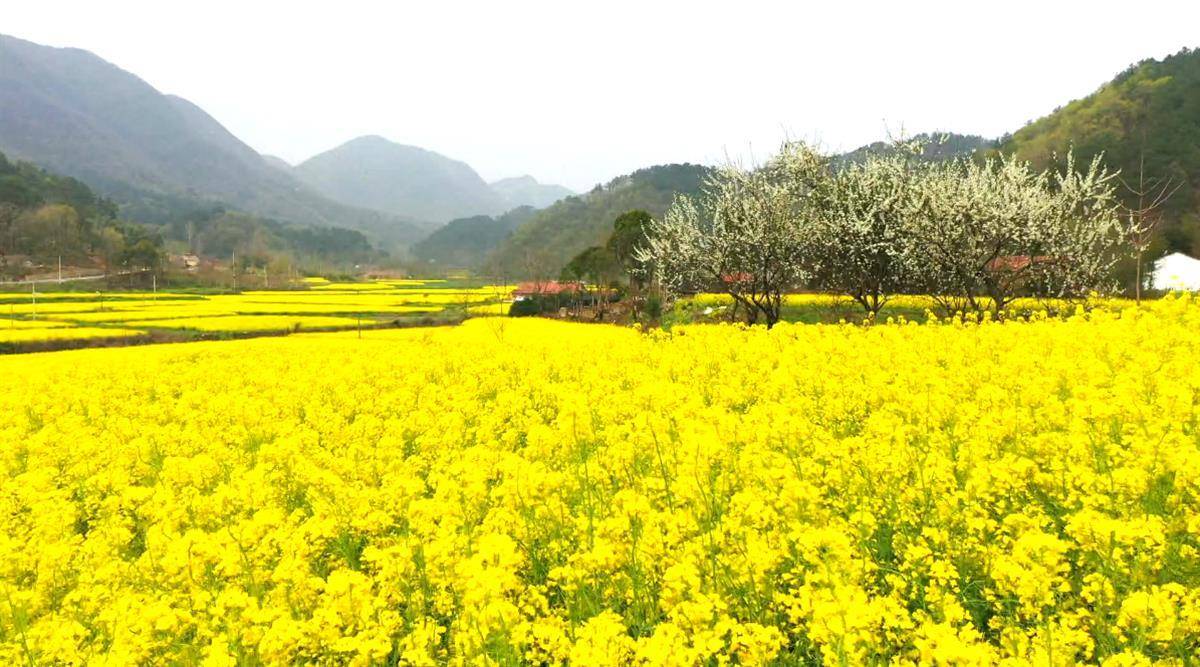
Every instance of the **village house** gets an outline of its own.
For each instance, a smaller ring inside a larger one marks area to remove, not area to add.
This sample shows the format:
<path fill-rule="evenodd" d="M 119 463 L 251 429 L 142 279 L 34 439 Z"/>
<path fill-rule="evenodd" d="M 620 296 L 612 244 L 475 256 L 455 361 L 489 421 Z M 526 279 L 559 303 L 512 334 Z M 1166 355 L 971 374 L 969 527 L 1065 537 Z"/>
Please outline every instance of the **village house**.
<path fill-rule="evenodd" d="M 538 282 L 521 282 L 513 292 L 514 301 L 521 301 L 533 298 L 571 294 L 583 292 L 585 288 L 581 282 L 559 281 L 540 281 Z"/>
<path fill-rule="evenodd" d="M 1148 281 L 1150 289 L 1169 291 L 1200 291 L 1200 260 L 1183 253 L 1176 252 L 1166 255 L 1155 262 Z"/>

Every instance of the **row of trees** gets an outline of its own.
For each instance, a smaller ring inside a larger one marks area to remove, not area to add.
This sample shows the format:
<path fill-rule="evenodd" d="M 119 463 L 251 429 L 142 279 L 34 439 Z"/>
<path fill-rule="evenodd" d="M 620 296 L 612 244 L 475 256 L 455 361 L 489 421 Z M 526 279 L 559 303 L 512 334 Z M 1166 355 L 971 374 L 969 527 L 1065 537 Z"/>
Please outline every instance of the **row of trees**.
<path fill-rule="evenodd" d="M 351 271 L 355 265 L 377 262 L 387 258 L 361 232 L 342 228 L 293 225 L 230 210 L 222 206 L 169 195 L 151 198 L 165 209 L 151 216 L 145 206 L 137 207 L 144 217 L 160 219 L 163 224 L 139 224 L 120 219 L 117 205 L 74 178 L 48 172 L 28 163 L 9 160 L 0 152 L 0 279 L 20 278 L 56 266 L 103 268 L 110 273 L 133 272 L 157 272 L 164 268 L 166 244 L 173 244 L 179 250 L 229 261 L 234 282 L 242 273 L 291 274 L 293 266 L 328 271 Z M 194 275 L 187 279 L 205 281 L 211 277 Z"/>
<path fill-rule="evenodd" d="M 21 209 L 10 203 L 0 202 L 0 273 L 9 276 L 22 276 L 27 269 L 10 264 L 11 257 L 21 256 L 36 264 L 47 266 L 89 264 L 96 261 L 107 271 L 154 270 L 161 266 L 163 255 L 162 239 L 158 235 L 137 225 L 123 223 L 113 218 L 85 218 L 69 204 L 46 204 L 30 209 Z"/>
<path fill-rule="evenodd" d="M 652 216 L 646 210 L 634 209 L 625 212 L 616 217 L 604 243 L 587 247 L 572 258 L 563 268 L 560 274 L 560 280 L 573 283 L 591 283 L 591 288 L 571 292 L 565 295 L 570 303 L 562 304 L 574 309 L 576 318 L 584 307 L 588 308 L 594 320 L 603 320 L 610 315 L 610 305 L 619 302 L 640 304 L 646 276 L 635 256 L 638 245 L 644 241 Z M 630 296 L 640 297 L 630 301 L 625 300 Z"/>
<path fill-rule="evenodd" d="M 107 270 L 116 271 L 158 268 L 162 259 L 162 241 L 159 235 L 140 226 L 124 223 L 117 219 L 117 207 L 112 202 L 97 195 L 76 179 L 52 174 L 26 163 L 12 162 L 0 153 L 0 273 L 5 279 L 20 277 L 29 271 L 25 263 L 44 266 L 90 264 L 98 262 Z"/>
<path fill-rule="evenodd" d="M 366 263 L 382 259 L 386 254 L 374 248 L 362 232 L 341 228 L 290 225 L 217 206 L 208 210 L 200 210 L 163 228 L 168 239 L 183 242 L 191 253 L 210 257 L 237 258 L 238 265 L 235 270 L 263 269 L 273 265 L 285 266 L 299 264 L 346 270 L 355 264 Z"/>
<path fill-rule="evenodd" d="M 1121 234 L 1114 180 L 1097 159 L 1080 170 L 1069 157 L 1062 171 L 1036 171 L 1027 163 L 1004 155 L 984 160 L 931 161 L 921 158 L 920 144 L 898 144 L 895 150 L 872 154 L 857 162 L 836 166 L 824 155 L 803 143 L 789 143 L 771 160 L 755 170 L 728 164 L 714 173 L 699 197 L 679 197 L 664 216 L 649 223 L 645 242 L 634 253 L 644 272 L 654 275 L 668 292 L 683 293 L 716 289 L 729 294 L 751 321 L 773 325 L 779 319 L 785 293 L 805 288 L 847 295 L 873 317 L 895 293 L 919 293 L 931 295 L 946 312 L 1002 310 L 1023 293 L 1068 299 L 1107 289 Z"/>

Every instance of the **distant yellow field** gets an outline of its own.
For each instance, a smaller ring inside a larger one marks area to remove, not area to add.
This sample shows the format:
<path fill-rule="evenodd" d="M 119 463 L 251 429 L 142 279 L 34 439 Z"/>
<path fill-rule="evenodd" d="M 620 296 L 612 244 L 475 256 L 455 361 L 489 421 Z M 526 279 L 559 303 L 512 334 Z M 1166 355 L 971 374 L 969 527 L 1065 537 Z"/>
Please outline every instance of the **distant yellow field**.
<path fill-rule="evenodd" d="M 126 338 L 145 334 L 145 331 L 119 328 L 65 327 L 52 326 L 45 328 L 18 328 L 14 329 L 0 328 L 0 343 L 26 343 L 46 341 L 76 341 L 109 338 Z"/>
<path fill-rule="evenodd" d="M 122 292 L 110 294 L 95 292 L 0 293 L 0 318 L 11 320 L 10 329 L 21 327 L 36 331 L 20 336 L 22 342 L 36 341 L 41 334 L 44 340 L 85 340 L 98 334 L 94 332 L 53 336 L 37 333 L 48 328 L 142 327 L 183 331 L 235 333 L 259 333 L 307 328 L 355 327 L 374 324 L 378 320 L 393 320 L 430 314 L 452 307 L 474 315 L 495 314 L 507 308 L 510 286 L 449 287 L 442 281 L 398 280 L 358 283 L 333 283 L 316 279 L 306 281 L 310 290 L 264 290 L 233 294 L 197 295 L 173 293 Z"/>
<path fill-rule="evenodd" d="M 187 329 L 208 332 L 229 332 L 294 331 L 304 329 L 311 329 L 355 327 L 360 324 L 371 325 L 375 322 L 369 319 L 364 321 L 353 318 L 313 316 L 240 316 L 227 316 L 199 317 L 184 317 L 169 319 L 138 321 L 138 326 L 148 328 Z"/>
<path fill-rule="evenodd" d="M 0 329 L 12 330 L 15 329 L 39 329 L 65 327 L 69 326 L 69 323 L 55 321 L 41 318 L 37 319 L 24 319 L 0 318 Z"/>

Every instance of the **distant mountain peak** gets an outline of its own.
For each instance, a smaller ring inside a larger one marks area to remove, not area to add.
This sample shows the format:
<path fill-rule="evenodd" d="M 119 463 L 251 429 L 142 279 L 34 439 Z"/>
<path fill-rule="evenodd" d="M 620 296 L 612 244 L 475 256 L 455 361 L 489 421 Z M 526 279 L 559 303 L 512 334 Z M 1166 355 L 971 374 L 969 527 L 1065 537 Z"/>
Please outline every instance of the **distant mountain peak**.
<path fill-rule="evenodd" d="M 409 153 L 419 155 L 431 155 L 450 160 L 451 159 L 434 151 L 417 146 L 397 142 L 376 134 L 368 134 L 359 136 L 349 140 L 332 149 L 320 155 L 336 151 L 372 151 L 398 153 Z"/>
<path fill-rule="evenodd" d="M 498 185 L 519 184 L 523 185 L 528 184 L 536 185 L 540 183 L 531 175 L 524 175 L 499 179 L 489 184 L 494 187 Z"/>
<path fill-rule="evenodd" d="M 545 184 L 540 183 L 530 174 L 496 180 L 489 186 L 502 197 L 510 209 L 522 206 L 530 206 L 534 208 L 545 208 L 564 198 L 576 194 L 569 189 L 559 185 Z"/>
<path fill-rule="evenodd" d="M 274 155 L 267 154 L 263 154 L 262 157 L 265 162 L 270 165 L 289 173 L 293 168 L 293 165 L 284 159 Z"/>
<path fill-rule="evenodd" d="M 467 164 L 424 148 L 396 143 L 378 135 L 363 135 L 315 156 L 295 167 L 294 173 L 310 187 L 342 203 L 438 222 L 475 215 L 493 215 L 507 210 L 506 202 Z"/>

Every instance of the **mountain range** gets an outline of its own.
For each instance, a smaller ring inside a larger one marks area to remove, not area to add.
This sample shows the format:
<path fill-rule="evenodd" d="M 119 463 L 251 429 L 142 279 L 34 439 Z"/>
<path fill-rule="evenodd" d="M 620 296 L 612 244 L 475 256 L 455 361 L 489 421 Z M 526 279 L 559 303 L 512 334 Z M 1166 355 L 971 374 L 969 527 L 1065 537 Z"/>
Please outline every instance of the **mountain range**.
<path fill-rule="evenodd" d="M 436 223 L 467 215 L 500 213 L 506 208 L 502 198 L 467 164 L 418 147 L 397 144 L 378 136 L 362 136 L 313 157 L 295 167 L 293 173 L 303 182 L 322 194 L 342 203 L 416 218 Z"/>
<path fill-rule="evenodd" d="M 692 164 L 674 164 L 645 168 L 617 178 L 584 194 L 568 197 L 532 215 L 529 220 L 516 229 L 490 252 L 483 263 L 486 270 L 493 275 L 520 276 L 542 273 L 546 277 L 557 276 L 561 268 L 573 257 L 587 247 L 603 244 L 611 233 L 613 222 L 618 215 L 633 209 L 644 210 L 655 216 L 663 214 L 677 195 L 697 195 L 711 168 Z"/>
<path fill-rule="evenodd" d="M 169 218 L 214 205 L 225 205 L 267 218 L 310 225 L 347 227 L 367 232 L 380 242 L 407 245 L 447 220 L 473 214 L 497 214 L 522 205 L 544 206 L 571 192 L 557 186 L 543 186 L 529 177 L 499 181 L 494 189 L 466 164 L 420 148 L 396 144 L 375 136 L 358 138 L 293 167 L 279 158 L 260 155 L 200 108 L 186 99 L 161 93 L 146 82 L 85 50 L 44 46 L 0 34 L 0 152 L 82 180 L 117 202 L 127 216 L 158 224 L 171 223 Z"/>
<path fill-rule="evenodd" d="M 0 36 L 0 150 L 16 159 L 25 160 L 84 181 L 121 204 L 146 206 L 144 199 L 226 204 L 266 217 L 314 225 L 351 227 L 391 241 L 411 241 L 424 233 L 415 220 L 337 203 L 315 192 L 294 177 L 274 167 L 197 106 L 179 97 L 162 94 L 144 81 L 84 50 L 43 46 L 9 36 Z"/>
<path fill-rule="evenodd" d="M 410 253 L 417 260 L 436 272 L 451 269 L 462 269 L 477 270 L 491 251 L 505 241 L 509 235 L 532 218 L 537 210 L 530 206 L 521 206 L 498 216 L 472 216 L 451 221 L 412 246 Z"/>
<path fill-rule="evenodd" d="M 79 179 L 119 205 L 124 218 L 178 231 L 202 219 L 215 220 L 232 210 L 283 223 L 356 229 L 385 247 L 412 247 L 418 259 L 443 265 L 463 265 L 513 275 L 535 268 L 553 274 L 578 251 L 602 241 L 616 216 L 635 207 L 660 215 L 676 195 L 697 193 L 708 169 L 697 165 L 664 165 L 635 171 L 581 195 L 522 176 L 488 183 L 467 164 L 428 150 L 373 136 L 359 137 L 294 166 L 276 157 L 260 155 L 200 108 L 183 98 L 161 93 L 141 79 L 84 50 L 47 47 L 0 34 L 0 153 Z M 1101 154 L 1127 185 L 1141 171 L 1148 182 L 1170 184 L 1174 193 L 1163 207 L 1162 247 L 1200 254 L 1200 51 L 1185 50 L 1166 59 L 1139 62 L 1090 95 L 1065 106 L 999 140 L 956 134 L 938 135 L 926 154 L 931 160 L 1004 151 L 1044 166 L 1058 164 L 1069 149 L 1082 161 Z M 877 142 L 836 158 L 849 162 L 888 147 Z"/>
<path fill-rule="evenodd" d="M 359 137 L 309 159 L 291 169 L 298 178 L 320 193 L 345 204 L 402 215 L 436 223 L 473 215 L 496 215 L 522 206 L 545 207 L 573 192 L 560 186 L 540 184 L 530 176 L 505 179 L 489 184 L 468 164 L 419 147 L 399 144 L 374 135 Z"/>

